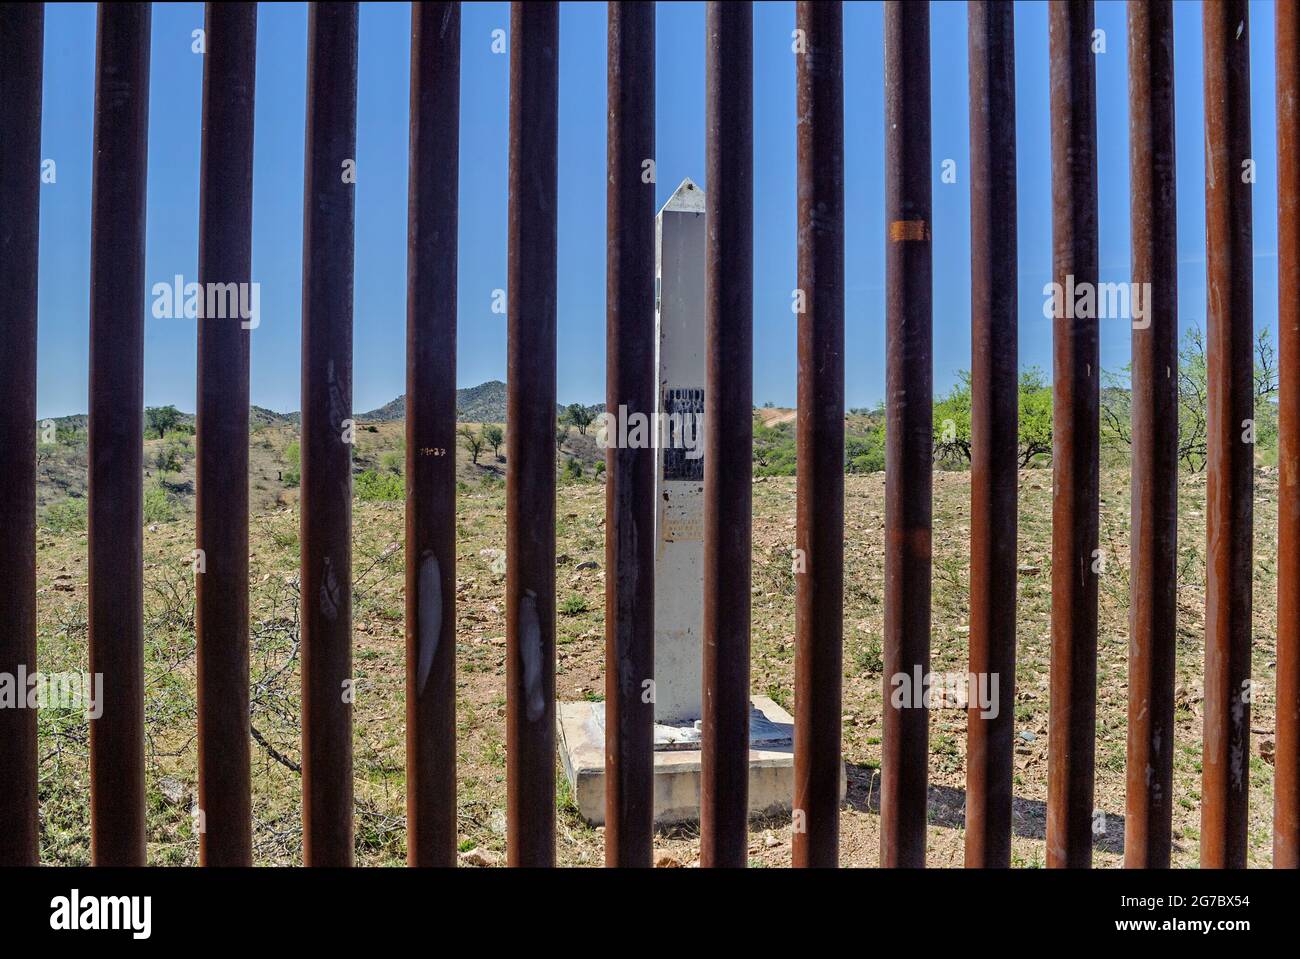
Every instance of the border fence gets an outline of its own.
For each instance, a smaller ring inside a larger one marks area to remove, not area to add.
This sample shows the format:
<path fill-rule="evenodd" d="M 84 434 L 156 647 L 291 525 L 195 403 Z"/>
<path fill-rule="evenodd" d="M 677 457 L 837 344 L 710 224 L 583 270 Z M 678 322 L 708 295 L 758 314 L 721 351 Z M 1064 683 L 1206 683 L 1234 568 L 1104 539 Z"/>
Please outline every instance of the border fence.
<path fill-rule="evenodd" d="M 142 426 L 150 5 L 101 3 L 98 15 L 90 279 L 89 645 L 91 670 L 104 676 L 104 714 L 90 723 L 92 856 L 96 865 L 145 864 Z M 304 863 L 315 867 L 352 864 L 351 450 L 354 188 L 339 172 L 356 155 L 358 9 L 355 3 L 311 3 L 307 69 L 305 203 L 303 204 L 301 582 Z M 410 102 L 406 436 L 407 825 L 409 861 L 418 867 L 456 864 L 455 352 L 461 5 L 413 3 Z M 509 100 L 507 578 L 507 861 L 517 867 L 555 864 L 555 405 L 559 49 L 557 3 L 511 4 Z M 747 818 L 753 380 L 753 7 L 747 2 L 708 3 L 705 106 L 707 191 L 701 865 L 745 866 Z M 844 96 L 842 11 L 838 1 L 795 4 L 798 283 L 807 307 L 798 315 L 797 546 L 805 552 L 796 597 L 795 866 L 838 864 L 844 544 Z M 1249 9 L 1246 0 L 1208 0 L 1203 6 L 1209 391 L 1206 634 L 1200 863 L 1241 868 L 1247 860 L 1253 448 L 1242 427 L 1253 417 L 1251 186 L 1237 173 L 1249 158 Z M 1170 0 L 1132 0 L 1128 5 L 1132 282 L 1151 285 L 1151 321 L 1133 330 L 1131 584 L 1125 863 L 1132 868 L 1170 865 L 1176 589 L 1177 370 L 1173 18 Z M 885 4 L 886 454 L 884 675 L 929 671 L 932 536 L 932 237 L 928 2 L 889 0 Z M 1016 659 L 1017 406 L 1015 63 L 1012 3 L 970 0 L 971 333 L 973 365 L 969 664 L 1012 696 Z M 236 319 L 199 323 L 196 547 L 206 557 L 197 581 L 200 861 L 207 865 L 250 865 L 248 422 L 250 331 Z M 0 672 L 36 669 L 35 547 L 37 252 L 43 59 L 43 4 L 0 3 Z M 1092 860 L 1098 600 L 1099 372 L 1097 319 L 1058 314 L 1055 322 L 1048 866 L 1087 867 Z M 1300 867 L 1300 1 L 1276 0 L 1280 417 L 1274 865 Z M 653 706 L 640 695 L 653 672 L 653 450 L 610 449 L 606 490 L 606 864 L 651 866 L 653 840 Z M 608 15 L 607 408 L 652 409 L 654 399 L 655 6 L 649 2 L 610 2 Z M 257 4 L 208 3 L 202 104 L 200 283 L 248 283 L 250 267 Z M 1097 117 L 1092 2 L 1049 3 L 1053 280 L 1098 283 Z M 1012 831 L 1013 711 L 968 710 L 966 865 L 1009 867 Z M 881 793 L 881 865 L 924 866 L 928 716 L 885 698 Z M 39 838 L 36 714 L 0 709 L 0 865 L 36 864 Z"/>

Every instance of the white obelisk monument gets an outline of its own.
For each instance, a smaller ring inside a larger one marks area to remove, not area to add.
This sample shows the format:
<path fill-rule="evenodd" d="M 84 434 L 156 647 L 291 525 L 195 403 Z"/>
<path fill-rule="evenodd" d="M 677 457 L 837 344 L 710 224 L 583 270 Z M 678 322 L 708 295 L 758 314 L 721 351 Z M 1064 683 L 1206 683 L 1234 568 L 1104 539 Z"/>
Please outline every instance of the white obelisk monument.
<path fill-rule="evenodd" d="M 655 587 L 655 718 L 660 724 L 691 724 L 702 716 L 703 496 L 702 420 L 705 373 L 705 195 L 689 178 L 683 181 L 656 217 L 656 365 L 658 377 L 656 423 L 673 423 L 672 430 L 661 430 L 656 458 Z"/>
<path fill-rule="evenodd" d="M 705 315 L 706 214 L 704 193 L 688 178 L 682 182 L 656 217 L 656 360 L 658 387 L 654 420 L 657 437 L 655 498 L 654 817 L 660 823 L 698 820 L 702 771 L 701 730 L 703 691 L 703 477 L 708 465 L 702 455 L 705 376 Z M 751 816 L 790 812 L 793 793 L 793 718 L 769 697 L 757 695 L 751 699 L 748 801 Z M 584 701 L 558 703 L 557 718 L 561 760 L 581 816 L 591 824 L 603 824 L 606 753 L 605 703 Z"/>

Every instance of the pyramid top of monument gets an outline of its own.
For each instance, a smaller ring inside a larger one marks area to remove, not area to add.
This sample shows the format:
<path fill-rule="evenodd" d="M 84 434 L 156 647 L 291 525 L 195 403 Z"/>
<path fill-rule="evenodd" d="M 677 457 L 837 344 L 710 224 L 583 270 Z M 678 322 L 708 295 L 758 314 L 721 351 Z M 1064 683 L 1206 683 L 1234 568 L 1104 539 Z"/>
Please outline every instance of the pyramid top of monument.
<path fill-rule="evenodd" d="M 668 212 L 705 213 L 705 193 L 687 176 L 660 210 L 659 215 Z"/>

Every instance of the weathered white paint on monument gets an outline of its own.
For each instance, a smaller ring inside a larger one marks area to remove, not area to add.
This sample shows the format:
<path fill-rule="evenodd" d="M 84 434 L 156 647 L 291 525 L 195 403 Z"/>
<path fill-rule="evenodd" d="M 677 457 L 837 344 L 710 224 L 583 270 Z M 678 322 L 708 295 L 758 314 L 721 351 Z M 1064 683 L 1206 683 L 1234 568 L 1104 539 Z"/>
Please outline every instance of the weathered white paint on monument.
<path fill-rule="evenodd" d="M 658 723 L 685 723 L 702 717 L 702 637 L 703 485 L 702 431 L 698 416 L 684 429 L 694 429 L 685 442 L 661 441 L 656 453 L 655 668 L 655 716 Z M 666 423 L 673 414 L 702 413 L 705 375 L 705 200 L 703 192 L 687 178 L 663 207 L 656 219 L 656 361 L 659 388 L 656 403 L 656 423 Z"/>
<path fill-rule="evenodd" d="M 702 412 L 705 375 L 705 212 L 703 192 L 687 178 L 661 210 L 656 221 L 656 360 L 659 385 L 653 424 L 656 463 L 655 642 L 654 818 L 657 823 L 698 821 L 703 762 L 698 724 L 702 716 L 703 504 Z M 766 696 L 751 697 L 748 800 L 750 816 L 771 816 L 790 812 L 794 790 L 793 717 Z M 594 826 L 604 823 L 606 752 L 605 703 L 582 701 L 557 703 L 558 746 L 564 770 L 581 816 Z M 645 433 L 628 420 L 643 411 L 620 411 L 609 428 L 618 443 L 621 424 L 632 444 L 646 441 Z M 848 781 L 841 775 L 841 797 Z"/>

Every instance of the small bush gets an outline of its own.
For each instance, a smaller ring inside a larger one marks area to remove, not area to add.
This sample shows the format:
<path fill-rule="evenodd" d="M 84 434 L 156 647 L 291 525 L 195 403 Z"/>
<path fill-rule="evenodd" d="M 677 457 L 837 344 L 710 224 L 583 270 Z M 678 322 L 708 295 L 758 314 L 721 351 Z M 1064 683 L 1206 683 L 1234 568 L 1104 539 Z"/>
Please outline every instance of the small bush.
<path fill-rule="evenodd" d="M 88 525 L 88 502 L 85 498 L 77 497 L 65 499 L 48 507 L 45 512 L 42 525 L 55 533 L 74 531 L 81 532 L 86 530 Z"/>
<path fill-rule="evenodd" d="M 182 469 L 185 459 L 186 448 L 181 444 L 175 441 L 169 441 L 155 450 L 152 460 L 152 464 L 158 475 L 160 484 L 166 474 L 178 472 Z"/>
<path fill-rule="evenodd" d="M 564 479 L 572 481 L 580 480 L 583 476 L 583 470 L 582 463 L 575 458 L 569 458 L 565 463 L 562 474 Z"/>
<path fill-rule="evenodd" d="M 753 429 L 753 475 L 758 476 L 792 476 L 796 474 L 797 457 L 796 450 L 796 441 L 793 424 L 787 422 L 771 427 L 756 422 Z"/>
<path fill-rule="evenodd" d="M 405 499 L 405 485 L 402 477 L 391 474 L 382 474 L 372 470 L 367 470 L 354 478 L 354 495 L 356 499 L 364 501 L 399 501 Z"/>
<path fill-rule="evenodd" d="M 156 487 L 149 487 L 144 494 L 144 519 L 146 523 L 160 523 L 172 521 L 175 517 L 175 512 L 171 501 L 164 489 Z"/>
<path fill-rule="evenodd" d="M 882 673 L 884 668 L 883 651 L 878 639 L 870 639 L 857 649 L 853 657 L 856 667 L 863 673 L 872 675 Z"/>
<path fill-rule="evenodd" d="M 289 487 L 296 487 L 301 483 L 300 446 L 299 441 L 291 441 L 283 448 L 282 457 L 287 467 L 281 471 L 282 480 Z"/>
<path fill-rule="evenodd" d="M 883 472 L 885 467 L 885 451 L 883 435 L 872 434 L 860 437 L 846 438 L 846 473 L 857 474 Z"/>
<path fill-rule="evenodd" d="M 572 616 L 587 612 L 589 608 L 587 602 L 586 598 L 580 595 L 575 594 L 569 596 L 561 602 L 559 610 L 562 615 Z"/>

